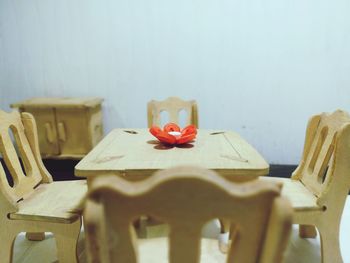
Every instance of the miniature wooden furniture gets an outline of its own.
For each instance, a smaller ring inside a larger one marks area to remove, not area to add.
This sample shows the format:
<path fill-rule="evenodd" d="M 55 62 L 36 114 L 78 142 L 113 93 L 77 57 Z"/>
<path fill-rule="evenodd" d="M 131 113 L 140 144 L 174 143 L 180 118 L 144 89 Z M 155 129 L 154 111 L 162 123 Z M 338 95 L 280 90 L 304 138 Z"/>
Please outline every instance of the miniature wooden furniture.
<path fill-rule="evenodd" d="M 280 263 L 283 257 L 283 253 L 289 238 L 292 210 L 288 200 L 280 196 L 280 189 L 281 185 L 264 182 L 257 180 L 242 184 L 231 183 L 212 171 L 191 167 L 179 167 L 159 172 L 142 182 L 129 182 L 119 177 L 113 176 L 98 177 L 93 183 L 89 191 L 84 212 L 85 229 L 87 244 L 86 249 L 90 262 L 124 262 L 133 263 L 138 262 L 137 241 L 131 221 L 143 214 L 152 215 L 170 224 L 169 245 L 169 263 L 199 262 L 201 251 L 211 258 L 225 258 L 225 254 L 219 253 L 216 240 L 201 239 L 201 231 L 204 224 L 216 217 L 226 218 L 237 225 L 237 238 L 233 241 L 227 262 L 262 263 Z M 140 262 L 166 262 L 167 256 L 159 250 L 166 247 L 167 238 L 142 240 L 139 250 L 143 252 L 140 256 Z M 214 255 L 206 254 L 203 248 L 217 247 L 213 251 Z M 165 257 L 157 260 L 152 256 L 160 254 Z M 219 261 L 209 261 L 206 257 L 204 262 L 221 262 Z M 142 260 L 143 253 L 149 260 Z"/>
<path fill-rule="evenodd" d="M 257 151 L 236 133 L 229 131 L 205 130 L 199 129 L 195 140 L 193 143 L 177 147 L 168 147 L 159 143 L 147 129 L 115 129 L 108 134 L 97 146 L 76 165 L 75 170 L 75 175 L 81 177 L 86 177 L 89 183 L 100 175 L 111 174 L 120 176 L 128 180 L 139 180 L 144 179 L 152 175 L 155 171 L 181 165 L 196 165 L 213 170 L 230 180 L 237 181 L 245 181 L 252 180 L 262 175 L 267 175 L 269 170 L 269 165 Z"/>
<path fill-rule="evenodd" d="M 19 113 L 15 111 L 10 114 L 0 110 L 0 153 L 14 183 L 9 183 L 6 177 L 4 167 L 0 164 L 0 256 L 1 262 L 11 262 L 14 240 L 19 232 L 27 232 L 40 233 L 45 231 L 54 233 L 58 250 L 58 258 L 60 263 L 66 263 L 77 262 L 76 246 L 81 226 L 81 209 L 79 205 L 87 190 L 85 180 L 54 182 L 42 163 L 39 150 L 35 121 L 32 115 L 28 113 Z"/>
<path fill-rule="evenodd" d="M 30 112 L 35 118 L 37 125 L 39 140 L 41 154 L 43 158 L 71 158 L 80 159 L 88 153 L 103 137 L 102 117 L 101 104 L 104 99 L 98 98 L 35 98 L 11 104 L 11 107 L 18 108 L 20 112 Z"/>
<path fill-rule="evenodd" d="M 169 114 L 169 121 L 174 123 L 179 124 L 179 114 L 181 110 L 185 110 L 187 114 L 187 118 L 186 125 L 192 124 L 198 127 L 198 110 L 197 106 L 196 101 L 192 100 L 188 101 L 184 101 L 177 97 L 170 97 L 163 101 L 159 101 L 153 100 L 148 103 L 147 107 L 148 123 L 148 127 L 154 125 L 161 126 L 161 112 L 166 110 Z"/>
<path fill-rule="evenodd" d="M 309 121 L 306 133 L 306 137 L 302 159 L 298 167 L 294 172 L 291 179 L 273 178 L 264 178 L 264 180 L 273 181 L 278 181 L 284 183 L 282 194 L 290 199 L 294 209 L 293 222 L 300 225 L 300 237 L 315 237 L 316 233 L 313 226 L 317 227 L 320 234 L 321 242 L 321 247 L 322 263 L 342 263 L 342 259 L 339 244 L 339 227 L 344 205 L 350 186 L 350 116 L 345 112 L 338 110 L 331 114 L 322 114 L 314 116 Z"/>
<path fill-rule="evenodd" d="M 158 143 L 147 129 L 116 129 L 111 132 L 86 156 L 75 166 L 75 176 L 87 177 L 88 185 L 98 176 L 108 174 L 118 175 L 126 179 L 131 181 L 144 179 L 152 175 L 155 171 L 181 165 L 195 165 L 204 167 L 215 171 L 229 180 L 236 181 L 246 181 L 255 179 L 260 176 L 268 174 L 269 166 L 257 151 L 237 134 L 231 131 L 203 130 L 199 129 L 195 142 L 179 147 L 174 147 L 170 148 Z M 221 221 L 223 232 L 228 232 L 230 227 L 227 223 Z M 143 228 L 144 236 L 148 236 L 146 228 Z M 225 244 L 223 240 L 222 246 L 224 251 Z"/>

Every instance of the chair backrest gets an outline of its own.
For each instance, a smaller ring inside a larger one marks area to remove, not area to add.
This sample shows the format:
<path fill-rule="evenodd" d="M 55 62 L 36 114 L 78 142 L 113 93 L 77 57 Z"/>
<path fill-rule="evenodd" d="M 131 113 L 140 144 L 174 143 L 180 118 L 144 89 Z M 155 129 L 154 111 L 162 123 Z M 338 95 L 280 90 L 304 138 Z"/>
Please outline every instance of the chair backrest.
<path fill-rule="evenodd" d="M 117 176 L 108 176 L 96 178 L 92 184 L 87 197 L 84 214 L 85 230 L 87 242 L 87 251 L 90 262 L 124 262 L 133 263 L 137 262 L 137 250 L 135 233 L 131 223 L 142 215 L 148 215 L 169 224 L 170 229 L 169 240 L 169 263 L 199 263 L 201 231 L 204 224 L 210 220 L 217 218 L 229 220 L 236 225 L 237 233 L 228 255 L 229 262 L 244 263 L 260 262 L 271 263 L 281 262 L 281 258 L 289 237 L 292 210 L 288 201 L 280 196 L 281 185 L 264 182 L 257 180 L 246 183 L 238 184 L 230 182 L 211 171 L 192 167 L 180 167 L 158 172 L 150 178 L 140 182 L 129 182 Z"/>
<path fill-rule="evenodd" d="M 1 193 L 11 204 L 16 205 L 20 200 L 24 199 L 31 194 L 36 186 L 42 182 L 49 182 L 53 180 L 50 175 L 44 167 L 42 163 L 39 151 L 38 144 L 35 121 L 32 115 L 28 113 L 23 113 L 21 114 L 15 111 L 8 113 L 0 110 L 0 153 L 3 159 L 7 169 L 13 181 L 13 185 L 10 187 L 4 168 L 0 163 L 0 189 Z"/>
<path fill-rule="evenodd" d="M 192 100 L 188 101 L 184 101 L 177 97 L 170 97 L 163 101 L 159 101 L 153 100 L 148 103 L 147 107 L 148 123 L 148 127 L 154 125 L 161 126 L 161 112 L 165 111 L 169 113 L 169 121 L 174 123 L 179 124 L 179 114 L 183 109 L 187 115 L 186 125 L 193 124 L 198 128 L 198 110 L 197 106 L 196 101 Z"/>
<path fill-rule="evenodd" d="M 293 179 L 301 180 L 304 185 L 317 197 L 320 204 L 333 195 L 338 196 L 345 193 L 345 197 L 350 185 L 350 115 L 343 111 L 338 110 L 331 114 L 322 113 L 322 114 L 313 116 L 309 121 L 307 129 L 302 159 L 299 165 L 293 174 Z"/>

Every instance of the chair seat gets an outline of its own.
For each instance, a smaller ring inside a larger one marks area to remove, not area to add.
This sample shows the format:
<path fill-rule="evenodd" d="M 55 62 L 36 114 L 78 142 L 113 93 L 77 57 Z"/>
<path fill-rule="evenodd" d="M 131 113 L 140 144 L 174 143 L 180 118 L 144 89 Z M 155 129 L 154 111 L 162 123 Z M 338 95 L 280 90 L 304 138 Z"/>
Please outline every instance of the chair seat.
<path fill-rule="evenodd" d="M 262 180 L 272 181 L 276 182 L 277 181 L 283 183 L 282 196 L 285 196 L 291 201 L 292 205 L 295 210 L 322 210 L 322 207 L 317 205 L 317 197 L 309 191 L 307 189 L 299 180 L 293 180 L 289 178 L 264 177 L 259 178 Z"/>
<path fill-rule="evenodd" d="M 87 185 L 85 180 L 77 180 L 73 181 L 62 181 L 45 184 L 40 184 L 32 195 L 18 203 L 18 212 L 10 214 L 10 219 L 21 219 L 28 220 L 45 221 L 63 223 L 70 223 L 78 219 L 82 211 L 82 201 L 87 191 Z"/>
<path fill-rule="evenodd" d="M 138 243 L 139 257 L 140 263 L 168 263 L 168 238 L 162 238 L 138 239 Z M 226 262 L 226 257 L 227 255 L 220 252 L 217 239 L 213 239 L 201 238 L 201 258 L 200 263 Z"/>

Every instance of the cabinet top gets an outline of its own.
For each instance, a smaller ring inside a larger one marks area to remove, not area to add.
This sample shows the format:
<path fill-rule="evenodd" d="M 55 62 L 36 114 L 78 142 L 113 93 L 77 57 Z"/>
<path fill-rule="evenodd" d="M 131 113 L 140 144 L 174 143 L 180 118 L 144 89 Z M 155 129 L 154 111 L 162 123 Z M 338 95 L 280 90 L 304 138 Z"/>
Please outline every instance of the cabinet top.
<path fill-rule="evenodd" d="M 75 97 L 42 97 L 40 98 L 33 98 L 18 102 L 10 104 L 11 108 L 28 107 L 45 108 L 49 107 L 72 108 L 78 108 L 93 107 L 97 106 L 101 104 L 103 100 L 102 98 L 94 97 L 79 97 L 81 98 Z"/>

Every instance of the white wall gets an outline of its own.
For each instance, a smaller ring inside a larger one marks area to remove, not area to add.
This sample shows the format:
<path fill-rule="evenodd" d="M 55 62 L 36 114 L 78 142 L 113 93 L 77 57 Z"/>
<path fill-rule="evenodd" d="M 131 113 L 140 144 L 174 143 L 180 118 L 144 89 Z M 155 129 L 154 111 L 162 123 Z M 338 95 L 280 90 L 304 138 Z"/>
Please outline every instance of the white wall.
<path fill-rule="evenodd" d="M 269 162 L 284 164 L 299 162 L 307 119 L 314 113 L 342 108 L 350 112 L 350 2 L 346 0 L 331 1 L 317 0 L 164 0 L 0 0 L 0 108 L 8 110 L 9 103 L 36 96 L 99 96 L 105 98 L 104 111 L 106 132 L 115 127 L 146 127 L 146 102 L 152 98 L 163 99 L 171 95 L 198 100 L 201 128 L 230 129 L 237 131 L 257 148 Z"/>

